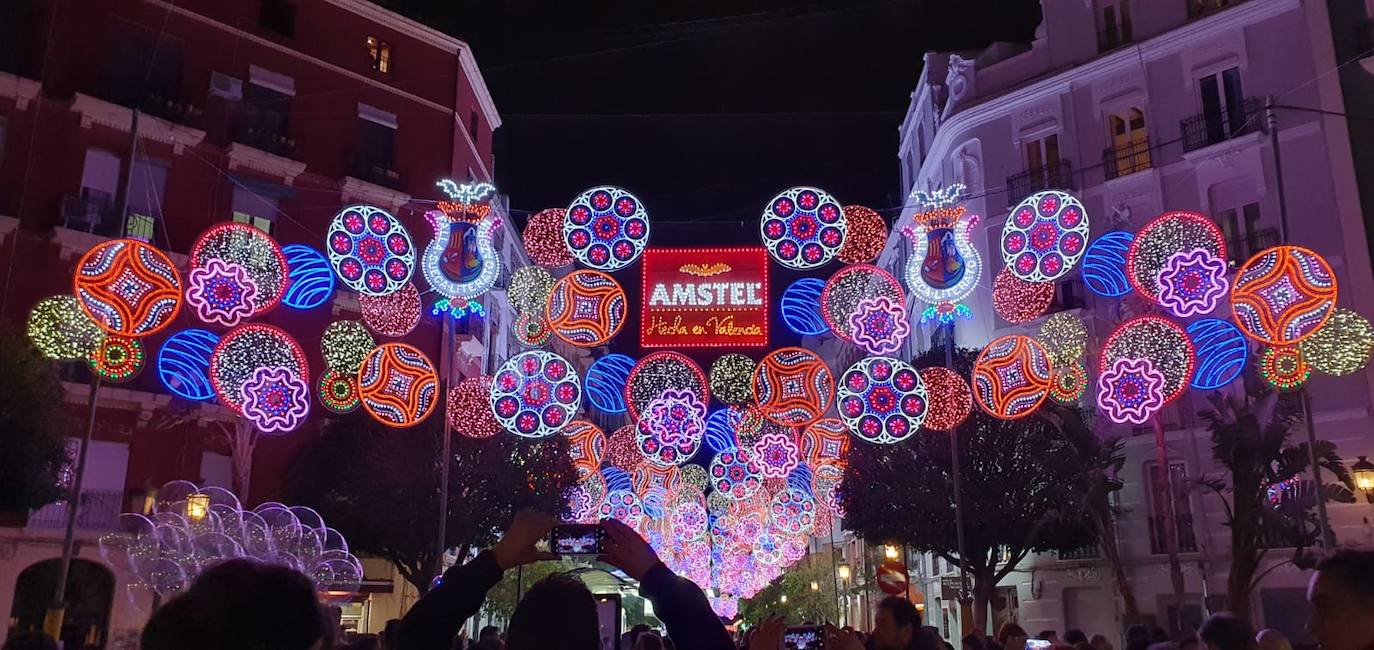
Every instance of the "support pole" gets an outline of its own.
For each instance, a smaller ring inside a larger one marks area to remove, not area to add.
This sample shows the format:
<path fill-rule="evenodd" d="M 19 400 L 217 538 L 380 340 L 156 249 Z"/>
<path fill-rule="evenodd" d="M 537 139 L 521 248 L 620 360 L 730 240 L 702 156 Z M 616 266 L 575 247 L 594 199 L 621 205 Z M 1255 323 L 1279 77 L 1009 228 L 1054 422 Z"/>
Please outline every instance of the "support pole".
<path fill-rule="evenodd" d="M 120 237 L 127 236 L 128 221 L 127 216 L 127 208 L 132 166 L 135 164 L 137 146 L 140 111 L 137 107 L 132 112 L 128 145 L 129 151 L 127 163 L 121 167 L 115 201 L 115 218 L 119 220 L 119 229 Z"/>
<path fill-rule="evenodd" d="M 78 454 L 77 465 L 71 488 L 68 494 L 64 542 L 62 555 L 53 600 L 46 614 L 44 622 L 44 631 L 54 639 L 60 639 L 65 613 L 65 593 L 75 546 L 74 533 L 87 462 L 89 448 L 91 444 L 98 403 L 100 376 L 92 372 L 88 402 L 88 420 L 81 447 Z"/>
<path fill-rule="evenodd" d="M 837 574 L 838 570 L 835 551 L 834 523 L 833 521 L 829 531 L 830 543 L 830 557 L 832 568 L 831 574 L 834 593 L 836 599 L 837 609 L 841 610 L 843 616 L 843 607 L 840 600 L 840 594 L 838 576 Z M 843 621 L 840 626 L 843 627 Z"/>
<path fill-rule="evenodd" d="M 440 482 L 435 563 L 435 577 L 442 575 L 444 553 L 447 548 L 446 537 L 451 455 L 451 434 L 447 421 L 441 429 L 441 439 L 442 459 L 440 473 Z M 441 348 L 444 353 L 444 359 L 448 361 L 452 351 L 449 342 L 449 327 L 450 321 L 448 315 L 441 315 Z M 450 362 L 445 375 L 451 382 L 451 378 L 447 376 L 454 371 Z"/>
<path fill-rule="evenodd" d="M 970 612 L 971 592 L 966 569 L 967 557 L 966 550 L 960 470 L 960 460 L 958 432 L 956 427 L 950 434 L 952 488 L 954 497 L 956 524 L 956 536 L 960 561 L 960 585 L 959 600 L 961 607 L 961 627 L 965 632 L 971 627 L 972 623 L 965 614 Z M 945 357 L 946 367 L 954 371 L 952 360 L 954 341 L 955 323 L 951 321 L 946 326 L 945 346 Z"/>
<path fill-rule="evenodd" d="M 1167 552 L 1175 607 L 1181 612 L 1184 604 L 1185 584 L 1179 557 L 1176 513 L 1174 507 L 1175 495 L 1163 426 L 1157 416 L 1151 416 L 1150 420 L 1153 425 L 1155 433 L 1157 471 L 1161 471 L 1167 496 L 1163 500 L 1163 534 Z"/>

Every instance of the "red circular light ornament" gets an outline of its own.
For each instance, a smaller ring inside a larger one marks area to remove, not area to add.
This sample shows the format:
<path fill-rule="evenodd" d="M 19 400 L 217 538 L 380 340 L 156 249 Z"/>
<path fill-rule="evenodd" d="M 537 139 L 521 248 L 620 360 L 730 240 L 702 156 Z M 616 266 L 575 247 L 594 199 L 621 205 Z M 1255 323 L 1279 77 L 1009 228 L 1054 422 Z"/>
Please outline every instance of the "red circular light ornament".
<path fill-rule="evenodd" d="M 360 294 L 358 298 L 365 325 L 382 335 L 395 338 L 407 335 L 418 325 L 422 307 L 418 291 L 413 283 L 407 282 L 391 293 L 380 295 Z"/>
<path fill-rule="evenodd" d="M 948 368 L 936 366 L 920 370 L 921 379 L 925 385 L 929 403 L 927 414 L 922 424 L 927 429 L 935 431 L 952 431 L 966 420 L 972 410 L 972 391 L 967 381 L 956 372 Z"/>
<path fill-rule="evenodd" d="M 1165 405 L 1178 398 L 1189 386 L 1196 363 L 1195 349 L 1185 329 L 1174 321 L 1157 316 L 1141 316 L 1120 324 L 1102 347 L 1099 362 L 1099 375 L 1106 373 L 1118 359 L 1147 359 L 1165 379 L 1163 394 Z"/>
<path fill-rule="evenodd" d="M 449 428 L 461 435 L 469 438 L 480 439 L 490 438 L 501 431 L 501 426 L 492 413 L 489 405 L 493 379 L 486 374 L 463 379 L 456 385 L 449 389 L 446 402 L 446 415 Z"/>
<path fill-rule="evenodd" d="M 834 397 L 835 381 L 828 365 L 815 353 L 799 347 L 788 347 L 771 352 L 760 361 L 754 372 L 753 383 L 754 396 L 763 416 L 774 423 L 786 426 L 803 426 L 813 423 L 825 413 Z"/>
<path fill-rule="evenodd" d="M 860 205 L 846 205 L 841 208 L 847 224 L 847 231 L 844 242 L 837 256 L 840 261 L 849 264 L 857 264 L 870 263 L 877 259 L 886 245 L 888 234 L 887 224 L 882 216 L 870 208 Z"/>
<path fill-rule="evenodd" d="M 439 382 L 435 367 L 422 351 L 408 344 L 392 342 L 379 345 L 365 358 L 358 371 L 359 394 L 364 408 L 373 418 L 387 426 L 402 428 L 416 425 L 424 421 L 433 411 L 438 400 Z"/>
<path fill-rule="evenodd" d="M 1010 323 L 1017 324 L 1028 322 L 1043 315 L 1049 308 L 1053 300 L 1055 288 L 1054 282 L 1029 282 L 1017 277 L 1005 267 L 995 276 L 993 288 L 993 302 L 996 313 L 1004 320 Z"/>
<path fill-rule="evenodd" d="M 1228 260 L 1225 236 L 1213 221 L 1203 214 L 1190 211 L 1172 211 L 1163 214 L 1150 221 L 1137 232 L 1127 251 L 1126 275 L 1136 291 L 1153 302 L 1159 303 L 1159 275 L 1168 265 L 1170 258 L 1181 252 L 1202 249 L 1211 254 L 1215 259 Z"/>

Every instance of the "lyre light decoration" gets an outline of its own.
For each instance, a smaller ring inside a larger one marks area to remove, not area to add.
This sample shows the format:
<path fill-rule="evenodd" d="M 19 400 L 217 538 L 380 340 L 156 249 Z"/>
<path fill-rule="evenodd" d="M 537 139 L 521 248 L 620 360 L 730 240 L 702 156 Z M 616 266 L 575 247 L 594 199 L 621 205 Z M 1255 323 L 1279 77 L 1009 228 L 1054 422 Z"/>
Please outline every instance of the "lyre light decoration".
<path fill-rule="evenodd" d="M 965 188 L 963 184 L 955 184 L 932 192 L 913 192 L 912 197 L 920 206 L 920 211 L 913 215 L 913 224 L 901 232 L 913 241 L 913 252 L 905 272 L 906 285 L 913 294 L 928 306 L 922 313 L 921 323 L 937 318 L 942 324 L 951 322 L 957 317 L 972 318 L 971 310 L 961 302 L 971 293 L 981 279 L 983 263 L 971 239 L 971 234 L 979 219 L 977 215 L 966 215 L 966 208 L 958 204 Z"/>
<path fill-rule="evenodd" d="M 1086 368 L 1081 360 L 1064 363 L 1054 362 L 1050 394 L 1050 398 L 1059 404 L 1070 405 L 1077 403 L 1086 391 L 1088 379 Z"/>
<path fill-rule="evenodd" d="M 164 386 L 173 393 L 188 400 L 205 401 L 215 397 L 214 387 L 210 378 L 210 359 L 220 340 L 220 336 L 207 330 L 199 329 L 185 329 L 172 334 L 163 344 L 158 353 L 157 362 L 158 377 Z"/>
<path fill-rule="evenodd" d="M 826 285 L 825 281 L 815 278 L 804 277 L 795 281 L 784 291 L 780 303 L 780 313 L 785 324 L 795 333 L 805 336 L 816 336 L 829 332 L 829 325 L 820 314 L 820 297 Z"/>
<path fill-rule="evenodd" d="M 1133 233 L 1126 231 L 1110 231 L 1097 238 L 1089 245 L 1082 262 L 1081 275 L 1086 287 L 1099 296 L 1115 298 L 1124 296 L 1130 293 L 1132 289 L 1126 270 L 1127 266 L 1127 254 L 1135 237 Z"/>
<path fill-rule="evenodd" d="M 305 418 L 309 411 L 309 390 L 305 380 L 286 367 L 258 367 L 241 388 L 242 414 L 263 433 L 285 433 L 295 430 Z"/>
<path fill-rule="evenodd" d="M 1157 278 L 1158 302 L 1174 316 L 1185 317 L 1211 313 L 1225 296 L 1230 286 L 1227 276 L 1227 264 L 1225 260 L 1217 257 L 1205 248 L 1196 248 L 1186 251 L 1180 251 L 1169 257 Z"/>
<path fill-rule="evenodd" d="M 141 342 L 137 339 L 122 336 L 108 335 L 95 347 L 88 358 L 88 364 L 92 372 L 97 373 L 104 381 L 119 383 L 131 380 L 141 371 L 145 363 L 145 353 Z"/>
<path fill-rule="evenodd" d="M 281 302 L 291 308 L 305 310 L 320 306 L 332 299 L 336 284 L 335 276 L 326 257 L 313 247 L 301 244 L 291 244 L 280 247 L 288 265 L 288 285 Z"/>
<path fill-rule="evenodd" d="M 804 428 L 801 438 L 801 450 L 804 460 L 811 465 L 832 464 L 842 467 L 846 465 L 849 445 L 848 427 L 842 420 L 831 418 L 823 418 Z"/>
<path fill-rule="evenodd" d="M 375 332 L 393 338 L 408 335 L 418 324 L 422 307 L 418 291 L 413 283 L 405 282 L 392 292 L 378 295 L 362 294 L 358 298 L 365 324 Z"/>
<path fill-rule="evenodd" d="M 555 434 L 571 421 L 581 405 L 582 393 L 579 375 L 569 362 L 554 353 L 535 350 L 525 352 L 508 359 L 495 374 L 490 399 L 490 407 L 498 422 L 509 431 L 518 436 L 540 438 Z"/>
<path fill-rule="evenodd" d="M 143 242 L 127 238 L 102 242 L 90 248 L 77 264 L 73 279 L 73 289 L 79 305 L 94 323 L 111 334 L 137 338 L 161 331 L 174 320 L 181 306 L 181 278 L 175 266 L 163 252 Z"/>
<path fill-rule="evenodd" d="M 763 476 L 759 465 L 755 462 L 751 451 L 746 449 L 729 449 L 716 454 L 707 469 L 713 490 L 717 493 L 736 501 L 751 498 L 763 484 Z"/>
<path fill-rule="evenodd" d="M 350 375 L 355 374 L 364 359 L 376 345 L 376 341 L 364 325 L 360 321 L 345 320 L 333 322 L 326 327 L 320 338 L 320 346 L 323 359 L 327 368 L 334 369 Z"/>
<path fill-rule="evenodd" d="M 805 426 L 817 420 L 825 413 L 834 397 L 834 377 L 823 359 L 811 351 L 796 346 L 776 350 L 765 356 L 756 367 L 753 378 L 753 394 L 764 418 L 783 426 Z"/>
<path fill-rule="evenodd" d="M 800 186 L 784 190 L 772 199 L 763 211 L 760 222 L 760 230 L 763 243 L 772 257 L 781 264 L 791 269 L 804 270 L 819 267 L 833 259 L 843 247 L 847 238 L 847 221 L 840 205 L 829 193 L 814 187 Z"/>
<path fill-rule="evenodd" d="M 1171 259 L 1180 252 L 1201 249 L 1217 260 L 1228 260 L 1225 237 L 1215 223 L 1205 215 L 1189 211 L 1172 211 L 1163 214 L 1150 221 L 1136 233 L 1127 250 L 1126 274 L 1131 285 L 1140 294 L 1153 302 L 1160 303 L 1160 276 L 1167 268 Z"/>
<path fill-rule="evenodd" d="M 361 294 L 377 296 L 392 293 L 411 280 L 415 264 L 415 252 L 410 233 L 395 216 L 383 209 L 367 205 L 354 205 L 346 207 L 336 214 L 331 223 L 326 238 L 326 248 L 332 268 L 348 287 Z"/>
<path fill-rule="evenodd" d="M 1196 368 L 1190 383 L 1193 388 L 1204 390 L 1213 390 L 1229 384 L 1238 377 L 1245 367 L 1249 354 L 1248 342 L 1238 328 L 1230 322 L 1213 318 L 1196 320 L 1187 326 L 1186 332 L 1194 347 L 1196 356 Z"/>
<path fill-rule="evenodd" d="M 245 267 L 237 263 L 211 258 L 202 267 L 191 269 L 188 275 L 188 287 L 186 293 L 186 301 L 194 310 L 199 319 L 206 323 L 232 327 L 253 316 L 256 308 L 258 289 Z"/>
<path fill-rule="evenodd" d="M 792 432 L 770 432 L 762 435 L 751 445 L 750 452 L 765 479 L 784 479 L 800 464 L 800 450 Z"/>
<path fill-rule="evenodd" d="M 705 374 L 693 360 L 680 353 L 671 351 L 662 351 L 647 355 L 632 368 L 626 380 L 625 399 L 631 419 L 637 420 L 651 401 L 669 389 L 691 389 L 703 404 L 708 403 L 710 397 L 708 380 Z"/>
<path fill-rule="evenodd" d="M 754 359 L 742 354 L 730 353 L 717 358 L 712 364 L 709 370 L 709 383 L 712 394 L 723 403 L 732 405 L 746 402 L 753 398 L 752 385 L 752 375 L 756 365 Z"/>
<path fill-rule="evenodd" d="M 321 373 L 316 386 L 317 396 L 321 404 L 329 411 L 340 414 L 349 413 L 357 409 L 361 402 L 358 390 L 356 375 L 354 372 L 345 372 L 331 368 Z"/>
<path fill-rule="evenodd" d="M 928 401 L 927 414 L 922 424 L 927 429 L 935 431 L 952 431 L 966 420 L 972 410 L 972 391 L 967 381 L 956 372 L 948 368 L 936 366 L 920 370 L 921 379 L 925 387 Z"/>
<path fill-rule="evenodd" d="M 579 478 L 596 474 L 605 453 L 606 437 L 601 428 L 586 420 L 572 420 L 561 432 L 568 442 L 568 453 Z"/>
<path fill-rule="evenodd" d="M 1054 282 L 1067 274 L 1084 254 L 1089 231 L 1089 220 L 1086 210 L 1080 201 L 1068 193 L 1056 190 L 1048 190 L 1029 195 L 1012 209 L 1004 226 L 1000 242 L 1001 252 L 1005 265 L 1017 278 L 1030 283 Z"/>
<path fill-rule="evenodd" d="M 275 308 L 281 301 L 287 289 L 289 280 L 289 265 L 281 248 L 273 238 L 255 227 L 235 222 L 226 222 L 215 225 L 203 232 L 193 246 L 187 263 L 188 273 L 209 267 L 211 260 L 219 260 L 222 266 L 235 265 L 244 269 L 256 290 L 252 300 L 252 317 L 260 316 Z"/>
<path fill-rule="evenodd" d="M 290 334 L 278 327 L 256 323 L 248 323 L 229 331 L 220 339 L 210 358 L 209 376 L 219 401 L 242 415 L 244 405 L 243 386 L 251 380 L 259 368 L 286 368 L 298 378 L 311 376 L 305 353 L 299 344 Z"/>
<path fill-rule="evenodd" d="M 526 266 L 515 270 L 511 275 L 507 291 L 507 296 L 512 306 L 519 312 L 542 312 L 555 285 L 555 279 L 547 270 L 539 266 Z"/>
<path fill-rule="evenodd" d="M 1147 359 L 1164 378 L 1163 396 L 1165 405 L 1176 399 L 1188 388 L 1196 363 L 1195 351 L 1191 340 L 1182 326 L 1170 320 L 1156 316 L 1140 316 L 1122 323 L 1115 329 L 1100 350 L 1100 374 L 1106 372 L 1119 359 Z"/>
<path fill-rule="evenodd" d="M 644 506 L 641 499 L 631 490 L 608 490 L 599 507 L 599 516 L 603 519 L 616 519 L 629 526 L 634 527 L 639 525 L 644 516 Z"/>
<path fill-rule="evenodd" d="M 789 535 L 800 535 L 809 533 L 813 530 L 815 523 L 816 502 L 810 495 L 798 489 L 788 488 L 774 495 L 769 504 L 770 521 L 774 528 Z"/>
<path fill-rule="evenodd" d="M 1054 282 L 1029 282 L 1017 277 L 1007 267 L 998 272 L 993 282 L 993 299 L 994 309 L 1001 318 L 1009 323 L 1018 324 L 1027 322 L 1043 315 L 1053 301 L 1055 286 Z"/>
<path fill-rule="evenodd" d="M 769 272 L 768 255 L 762 247 L 737 248 L 653 248 L 646 251 L 641 262 L 641 311 L 640 346 L 681 348 L 698 347 L 760 347 L 768 345 L 769 289 L 768 280 Z"/>
<path fill-rule="evenodd" d="M 905 341 L 910 332 L 909 318 L 904 301 L 896 301 L 884 296 L 878 296 L 861 300 L 848 320 L 853 341 L 869 353 L 877 355 L 890 353 L 898 350 Z"/>
<path fill-rule="evenodd" d="M 1087 330 L 1081 317 L 1069 311 L 1053 313 L 1046 319 L 1039 329 L 1038 338 L 1046 348 L 1054 365 L 1080 363 L 1086 350 L 1087 338 Z"/>
<path fill-rule="evenodd" d="M 906 439 L 920 427 L 928 412 L 927 391 L 920 374 L 903 360 L 885 357 L 870 357 L 857 362 L 847 370 L 841 378 L 837 391 L 837 402 L 840 415 L 853 434 L 867 442 L 881 444 L 893 444 Z"/>
<path fill-rule="evenodd" d="M 977 358 L 973 373 L 973 393 L 978 405 L 987 413 L 997 418 L 1011 420 L 1027 416 L 1040 406 L 1048 396 L 1052 377 L 1052 368 L 1048 354 L 1038 341 L 1024 335 L 1004 335 L 987 344 Z"/>
<path fill-rule="evenodd" d="M 501 272 L 501 259 L 492 242 L 493 231 L 501 225 L 501 217 L 491 214 L 491 205 L 483 200 L 495 193 L 495 186 L 484 182 L 459 184 L 446 179 L 436 183 L 451 200 L 438 202 L 436 210 L 426 211 L 425 216 L 434 231 L 435 237 L 426 247 L 420 263 L 422 273 L 443 302 L 443 306 L 432 310 L 456 318 L 465 317 L 476 298 L 487 292 L 495 283 Z"/>
<path fill-rule="evenodd" d="M 1118 357 L 1104 368 L 1098 379 L 1097 404 L 1112 421 L 1118 423 L 1143 424 L 1167 402 L 1164 394 L 1166 378 L 1148 358 Z"/>
<path fill-rule="evenodd" d="M 842 207 L 847 229 L 844 242 L 837 255 L 840 261 L 847 264 L 857 264 L 870 263 L 877 259 L 886 245 L 888 234 L 887 224 L 882 216 L 874 210 L 861 205 L 847 205 Z"/>
<path fill-rule="evenodd" d="M 449 389 L 446 402 L 446 416 L 449 429 L 469 438 L 478 439 L 489 438 L 498 434 L 502 429 L 501 425 L 495 418 L 490 407 L 490 397 L 494 378 L 486 375 L 465 378 Z"/>
<path fill-rule="evenodd" d="M 377 421 L 388 426 L 401 428 L 413 426 L 422 422 L 432 413 L 439 398 L 439 379 L 434 365 L 422 351 L 406 343 L 382 343 L 371 351 L 360 366 L 358 372 L 359 393 L 364 409 Z"/>
<path fill-rule="evenodd" d="M 844 267 L 835 273 L 826 283 L 820 299 L 821 314 L 835 335 L 846 341 L 854 342 L 853 328 L 849 319 L 859 311 L 860 303 L 868 299 L 880 297 L 887 298 L 891 304 L 901 305 L 904 312 L 905 295 L 899 282 L 888 272 L 876 266 L 862 264 Z"/>
<path fill-rule="evenodd" d="M 95 324 L 80 306 L 77 299 L 70 295 L 57 295 L 40 300 L 30 311 L 27 323 L 27 335 L 39 351 L 46 357 L 53 360 L 77 360 L 87 358 L 106 335 L 103 329 Z"/>
<path fill-rule="evenodd" d="M 1277 246 L 1260 252 L 1245 262 L 1238 271 L 1231 294 L 1231 304 L 1239 327 L 1250 338 L 1276 347 L 1297 344 L 1320 329 L 1335 311 L 1338 292 L 1336 279 L 1330 266 L 1322 256 L 1308 249 L 1295 246 Z"/>
<path fill-rule="evenodd" d="M 1303 357 L 1314 370 L 1333 376 L 1345 376 L 1358 371 L 1367 365 L 1374 350 L 1374 329 L 1364 317 L 1349 309 L 1338 308 L 1321 328 L 1298 344 Z"/>
<path fill-rule="evenodd" d="M 588 189 L 575 198 L 567 208 L 563 222 L 563 241 L 572 255 L 582 264 L 601 271 L 616 271 L 634 262 L 644 250 L 647 244 L 650 230 L 648 216 L 640 200 L 628 191 L 615 186 L 601 186 Z"/>
<path fill-rule="evenodd" d="M 687 462 L 699 449 L 705 429 L 706 407 L 692 391 L 668 389 L 650 403 L 638 422 L 636 446 L 650 463 L 661 466 L 675 466 Z"/>
<path fill-rule="evenodd" d="M 522 242 L 531 260 L 538 266 L 549 268 L 557 268 L 572 264 L 574 259 L 563 238 L 563 225 L 566 213 L 565 208 L 550 208 L 531 214 L 522 233 Z"/>
<path fill-rule="evenodd" d="M 546 303 L 544 315 L 554 335 L 572 345 L 583 347 L 602 345 L 618 334 L 626 319 L 627 304 L 625 292 L 609 274 L 588 270 L 577 270 L 561 278 L 555 283 Z"/>
<path fill-rule="evenodd" d="M 584 384 L 586 397 L 591 406 L 605 413 L 611 414 L 624 413 L 627 409 L 625 398 L 625 389 L 629 374 L 635 364 L 635 360 L 627 355 L 616 353 L 610 353 L 596 359 L 587 370 Z"/>
<path fill-rule="evenodd" d="M 1266 347 L 1261 357 L 1259 368 L 1261 376 L 1268 382 L 1280 390 L 1294 390 L 1303 386 L 1310 376 L 1312 370 L 1297 346 L 1283 346 L 1279 347 Z"/>

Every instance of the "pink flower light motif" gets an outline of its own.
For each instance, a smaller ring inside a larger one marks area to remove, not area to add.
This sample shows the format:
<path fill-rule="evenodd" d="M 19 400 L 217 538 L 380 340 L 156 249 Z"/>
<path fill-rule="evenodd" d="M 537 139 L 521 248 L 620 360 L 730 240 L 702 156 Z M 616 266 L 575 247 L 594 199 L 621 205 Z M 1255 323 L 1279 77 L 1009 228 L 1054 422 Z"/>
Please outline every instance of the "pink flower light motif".
<path fill-rule="evenodd" d="M 785 434 L 780 432 L 764 433 L 754 444 L 751 451 L 763 476 L 767 478 L 786 478 L 799 463 L 800 453 L 798 445 Z"/>
<path fill-rule="evenodd" d="M 690 500 L 676 504 L 671 508 L 670 517 L 670 522 L 673 532 L 673 537 L 679 540 L 697 540 L 704 534 L 708 519 L 706 509 L 700 501 Z"/>
<path fill-rule="evenodd" d="M 241 388 L 243 402 L 242 413 L 264 433 L 289 432 L 297 428 L 309 412 L 308 389 L 306 383 L 291 370 L 284 367 L 258 367 Z"/>
<path fill-rule="evenodd" d="M 679 465 L 686 462 L 697 452 L 705 431 L 706 407 L 691 390 L 668 389 L 650 403 L 638 424 L 636 442 L 641 453 L 652 463 L 665 467 Z"/>
<path fill-rule="evenodd" d="M 854 312 L 850 314 L 848 319 L 854 341 L 871 354 L 877 355 L 889 353 L 898 349 L 910 332 L 909 317 L 905 305 L 886 296 L 875 296 L 860 301 Z"/>
<path fill-rule="evenodd" d="M 1149 359 L 1123 357 L 1116 360 L 1098 379 L 1098 403 L 1112 421 L 1118 423 L 1143 424 L 1165 404 L 1164 396 L 1165 376 L 1157 370 Z"/>
<path fill-rule="evenodd" d="M 231 328 L 254 314 L 258 288 L 244 266 L 212 257 L 204 267 L 191 269 L 188 278 L 186 302 L 194 307 L 199 318 L 206 323 L 217 323 Z"/>
<path fill-rule="evenodd" d="M 1157 278 L 1159 303 L 1175 316 L 1182 317 L 1209 313 L 1214 310 L 1229 289 L 1226 262 L 1205 248 L 1196 248 L 1190 251 L 1180 251 L 1169 257 Z"/>

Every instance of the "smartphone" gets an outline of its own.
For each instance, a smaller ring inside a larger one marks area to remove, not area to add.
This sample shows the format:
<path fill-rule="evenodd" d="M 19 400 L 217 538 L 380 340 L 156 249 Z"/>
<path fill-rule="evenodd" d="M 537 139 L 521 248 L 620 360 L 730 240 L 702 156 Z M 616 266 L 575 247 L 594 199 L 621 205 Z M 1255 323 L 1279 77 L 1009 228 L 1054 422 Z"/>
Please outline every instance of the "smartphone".
<path fill-rule="evenodd" d="M 824 648 L 824 629 L 820 626 L 792 626 L 785 629 L 783 647 L 787 650 L 818 650 Z"/>
<path fill-rule="evenodd" d="M 1052 642 L 1048 640 L 1036 639 L 1026 639 L 1025 646 L 1026 650 L 1047 650 L 1052 646 Z"/>
<path fill-rule="evenodd" d="M 549 534 L 550 546 L 550 551 L 559 555 L 597 555 L 602 553 L 602 543 L 604 536 L 604 531 L 599 524 L 568 524 L 554 526 Z"/>

